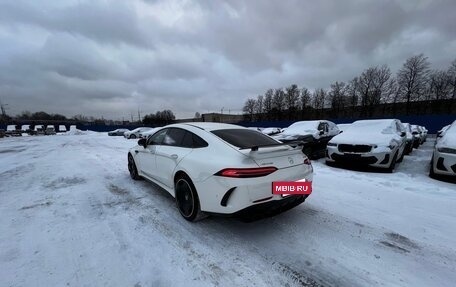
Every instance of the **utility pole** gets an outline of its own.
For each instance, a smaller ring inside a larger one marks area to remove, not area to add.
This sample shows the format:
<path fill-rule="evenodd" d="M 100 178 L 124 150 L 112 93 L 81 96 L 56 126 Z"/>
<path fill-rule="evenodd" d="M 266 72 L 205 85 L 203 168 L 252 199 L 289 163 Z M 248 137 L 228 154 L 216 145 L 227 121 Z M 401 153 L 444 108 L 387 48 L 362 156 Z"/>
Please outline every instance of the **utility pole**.
<path fill-rule="evenodd" d="M 140 110 L 138 106 L 138 122 L 141 122 Z"/>

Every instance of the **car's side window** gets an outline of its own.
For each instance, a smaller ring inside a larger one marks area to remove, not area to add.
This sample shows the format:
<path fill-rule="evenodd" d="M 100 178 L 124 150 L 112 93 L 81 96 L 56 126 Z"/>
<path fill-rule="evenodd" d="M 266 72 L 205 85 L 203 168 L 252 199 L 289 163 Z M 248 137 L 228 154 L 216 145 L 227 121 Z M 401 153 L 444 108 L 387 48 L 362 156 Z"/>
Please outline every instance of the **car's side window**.
<path fill-rule="evenodd" d="M 168 130 L 169 129 L 164 129 L 160 131 L 159 131 L 150 137 L 149 138 L 147 144 L 150 145 L 161 145 L 163 141 Z"/>
<path fill-rule="evenodd" d="M 187 148 L 193 148 L 193 137 L 191 132 L 186 131 L 182 141 L 181 146 Z"/>
<path fill-rule="evenodd" d="M 329 132 L 328 131 L 328 124 L 326 123 L 320 123 L 318 129 L 320 130 L 318 131 L 323 131 L 325 133 Z"/>
<path fill-rule="evenodd" d="M 162 143 L 162 145 L 175 146 L 181 146 L 182 143 L 186 132 L 185 130 L 177 128 L 170 128 L 168 132 L 166 134 Z"/>

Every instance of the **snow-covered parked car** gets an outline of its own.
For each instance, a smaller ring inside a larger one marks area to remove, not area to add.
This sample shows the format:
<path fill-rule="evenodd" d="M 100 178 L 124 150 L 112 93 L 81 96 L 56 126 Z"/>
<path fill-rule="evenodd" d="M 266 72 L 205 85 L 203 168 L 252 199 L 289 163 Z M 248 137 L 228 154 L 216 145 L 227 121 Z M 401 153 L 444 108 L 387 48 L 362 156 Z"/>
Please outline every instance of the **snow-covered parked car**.
<path fill-rule="evenodd" d="M 325 120 L 318 120 L 314 121 L 302 121 L 296 122 L 291 125 L 283 132 L 274 136 L 275 139 L 285 143 L 298 141 L 303 142 L 303 152 L 311 158 L 317 158 L 324 157 L 324 155 L 328 141 L 341 132 L 336 125 L 332 122 Z"/>
<path fill-rule="evenodd" d="M 45 133 L 45 131 L 43 125 L 35 125 L 34 128 L 34 134 L 39 135 L 44 135 Z"/>
<path fill-rule="evenodd" d="M 128 139 L 136 139 L 140 137 L 140 134 L 151 130 L 153 128 L 147 127 L 139 127 L 130 131 L 128 131 L 124 133 L 124 137 Z"/>
<path fill-rule="evenodd" d="M 30 125 L 22 125 L 21 128 L 21 132 L 24 133 L 29 133 L 31 129 L 30 130 Z"/>
<path fill-rule="evenodd" d="M 155 132 L 161 128 L 162 127 L 157 127 L 155 128 L 151 128 L 150 130 L 143 132 L 139 134 L 139 138 L 143 138 L 146 139 L 150 136 L 154 134 Z"/>
<path fill-rule="evenodd" d="M 448 127 L 443 135 L 435 145 L 431 161 L 430 170 L 430 176 L 434 177 L 437 175 L 443 175 L 452 176 L 456 177 L 456 121 Z"/>
<path fill-rule="evenodd" d="M 130 132 L 129 131 L 128 129 L 115 129 L 117 130 L 110 131 L 108 132 L 108 136 L 124 136 L 125 131 L 126 132 Z"/>
<path fill-rule="evenodd" d="M 327 163 L 361 164 L 386 169 L 391 172 L 394 170 L 396 163 L 402 161 L 406 144 L 406 134 L 400 121 L 396 119 L 384 119 L 380 120 L 365 120 L 355 121 L 349 129 L 330 140 L 327 147 L 326 160 Z"/>
<path fill-rule="evenodd" d="M 241 126 L 217 123 L 185 123 L 168 125 L 160 129 L 147 139 L 140 139 L 137 145 L 128 152 L 128 167 L 131 177 L 136 180 L 143 177 L 159 185 L 174 197 L 181 215 L 187 220 L 192 221 L 198 218 L 201 212 L 239 216 L 254 216 L 259 213 L 273 214 L 287 210 L 304 202 L 308 195 L 293 195 L 285 196 L 272 194 L 272 183 L 279 181 L 297 181 L 301 180 L 312 181 L 313 170 L 309 160 L 301 150 L 279 142 L 266 135 Z"/>
<path fill-rule="evenodd" d="M 427 138 L 428 132 L 428 131 L 426 127 L 422 126 L 420 126 L 424 137 L 424 141 L 425 143 Z"/>
<path fill-rule="evenodd" d="M 282 132 L 281 128 L 275 127 L 268 127 L 270 128 L 265 128 L 261 130 L 262 133 L 267 135 L 271 135 L 270 136 L 278 134 Z"/>
<path fill-rule="evenodd" d="M 58 130 L 58 132 L 67 132 L 67 129 L 65 125 L 59 125 Z"/>
<path fill-rule="evenodd" d="M 419 148 L 419 147 L 422 143 L 422 141 L 423 139 L 421 130 L 418 125 L 411 125 L 411 128 L 412 134 L 414 138 L 414 144 L 413 148 Z"/>
<path fill-rule="evenodd" d="M 45 130 L 45 134 L 48 135 L 54 135 L 56 134 L 55 127 L 52 125 L 47 125 Z"/>
<path fill-rule="evenodd" d="M 409 123 L 403 123 L 403 126 L 405 130 L 406 134 L 406 142 L 405 153 L 406 155 L 410 154 L 413 150 L 413 148 L 415 145 L 415 141 L 419 141 L 419 139 L 414 137 L 412 133 L 411 126 Z"/>
<path fill-rule="evenodd" d="M 16 125 L 8 125 L 7 127 L 6 134 L 10 136 L 22 136 L 21 130 L 18 130 L 16 127 Z"/>

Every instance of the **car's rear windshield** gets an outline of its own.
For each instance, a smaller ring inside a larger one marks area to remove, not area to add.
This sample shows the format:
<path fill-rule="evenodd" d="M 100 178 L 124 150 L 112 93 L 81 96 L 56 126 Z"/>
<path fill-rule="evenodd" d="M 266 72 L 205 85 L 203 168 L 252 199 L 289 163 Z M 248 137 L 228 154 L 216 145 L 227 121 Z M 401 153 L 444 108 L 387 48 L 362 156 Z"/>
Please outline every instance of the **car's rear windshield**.
<path fill-rule="evenodd" d="M 211 132 L 230 144 L 240 148 L 248 148 L 256 146 L 261 146 L 277 144 L 278 142 L 267 136 L 257 131 L 246 129 L 225 129 L 221 130 L 215 130 Z"/>

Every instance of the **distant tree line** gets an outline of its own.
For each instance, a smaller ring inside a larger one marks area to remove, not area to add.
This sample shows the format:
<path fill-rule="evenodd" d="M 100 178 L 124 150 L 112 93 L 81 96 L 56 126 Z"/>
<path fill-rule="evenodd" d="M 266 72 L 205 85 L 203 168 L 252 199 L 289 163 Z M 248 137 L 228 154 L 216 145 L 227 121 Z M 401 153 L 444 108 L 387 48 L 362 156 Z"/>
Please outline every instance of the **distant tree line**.
<path fill-rule="evenodd" d="M 60 121 L 64 121 L 69 120 L 64 115 L 56 114 L 49 114 L 43 111 L 32 113 L 28 111 L 25 111 L 15 117 L 15 119 L 20 120 L 42 120 L 46 121 L 53 120 Z"/>
<path fill-rule="evenodd" d="M 430 113 L 456 113 L 456 59 L 452 62 L 449 68 L 445 70 L 431 70 L 428 58 L 421 54 L 407 59 L 394 76 L 387 65 L 370 67 L 366 69 L 358 76 L 347 82 L 341 82 L 337 81 L 331 84 L 329 88 L 318 88 L 312 91 L 305 87 L 298 87 L 295 83 L 285 88 L 269 89 L 262 95 L 247 99 L 243 107 L 244 118 L 250 121 L 273 120 L 292 120 L 318 117 L 323 115 L 335 118 L 360 116 L 361 117 L 371 117 L 377 115 L 417 114 Z"/>
<path fill-rule="evenodd" d="M 175 117 L 174 113 L 170 110 L 164 110 L 162 111 L 158 111 L 154 114 L 149 114 L 145 116 L 144 117 L 142 121 L 144 125 L 152 126 L 157 125 L 166 125 L 174 122 L 175 118 Z"/>

